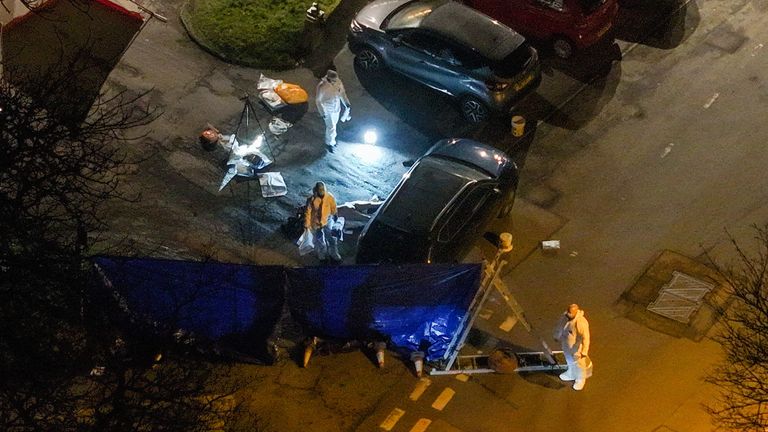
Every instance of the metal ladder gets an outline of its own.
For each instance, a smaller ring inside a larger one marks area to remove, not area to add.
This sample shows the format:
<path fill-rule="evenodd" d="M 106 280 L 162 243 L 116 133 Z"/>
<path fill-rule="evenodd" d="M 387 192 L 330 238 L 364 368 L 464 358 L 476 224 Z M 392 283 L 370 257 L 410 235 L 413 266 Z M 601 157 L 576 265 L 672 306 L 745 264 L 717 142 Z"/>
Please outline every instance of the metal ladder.
<path fill-rule="evenodd" d="M 485 265 L 479 291 L 469 308 L 470 313 L 465 316 L 464 330 L 451 342 L 445 365 L 442 369 L 435 368 L 430 371 L 430 375 L 438 375 L 482 373 L 492 373 L 496 371 L 490 367 L 489 359 L 490 355 L 485 354 L 471 355 L 459 355 L 473 324 L 493 288 L 498 291 L 511 311 L 528 332 L 532 332 L 532 328 L 526 317 L 522 308 L 505 284 L 499 277 L 500 271 L 508 263 L 497 256 L 493 262 Z M 527 371 L 557 369 L 561 367 L 559 359 L 555 357 L 544 340 L 539 338 L 545 351 L 539 352 L 513 353 L 519 365 L 523 364 L 527 365 L 522 369 L 518 367 L 517 371 Z M 530 369 L 536 367 L 540 369 Z"/>

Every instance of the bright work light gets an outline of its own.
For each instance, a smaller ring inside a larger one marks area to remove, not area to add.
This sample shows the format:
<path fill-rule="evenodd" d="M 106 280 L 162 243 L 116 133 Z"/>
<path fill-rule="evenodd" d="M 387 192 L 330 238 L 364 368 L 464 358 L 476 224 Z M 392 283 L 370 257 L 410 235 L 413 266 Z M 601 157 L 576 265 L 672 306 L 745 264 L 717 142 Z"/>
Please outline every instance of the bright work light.
<path fill-rule="evenodd" d="M 366 130 L 363 137 L 364 143 L 372 145 L 376 143 L 378 138 L 376 131 L 372 129 Z"/>

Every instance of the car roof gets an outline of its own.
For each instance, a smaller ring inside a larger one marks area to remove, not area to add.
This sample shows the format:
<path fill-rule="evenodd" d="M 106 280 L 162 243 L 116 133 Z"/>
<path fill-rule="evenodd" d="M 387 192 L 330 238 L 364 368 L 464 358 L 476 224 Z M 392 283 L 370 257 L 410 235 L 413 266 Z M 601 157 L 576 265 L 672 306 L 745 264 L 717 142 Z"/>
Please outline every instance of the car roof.
<path fill-rule="evenodd" d="M 456 161 L 433 156 L 426 156 L 418 161 L 401 182 L 385 205 L 376 216 L 377 221 L 395 228 L 412 233 L 425 233 L 429 231 L 440 214 L 468 184 L 483 180 L 488 180 L 490 176 L 479 170 Z"/>
<path fill-rule="evenodd" d="M 475 10 L 454 1 L 450 1 L 435 8 L 421 20 L 419 27 L 434 31 L 476 50 L 480 54 L 494 61 L 501 61 L 525 42 L 525 38 L 508 27 L 493 19 Z"/>

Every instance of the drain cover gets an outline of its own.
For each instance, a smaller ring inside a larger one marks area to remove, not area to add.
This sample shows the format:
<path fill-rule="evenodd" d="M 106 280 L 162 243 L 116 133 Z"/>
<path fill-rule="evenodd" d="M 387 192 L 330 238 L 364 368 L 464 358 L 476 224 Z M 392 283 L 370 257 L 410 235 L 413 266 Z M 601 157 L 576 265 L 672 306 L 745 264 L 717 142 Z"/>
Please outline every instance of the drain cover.
<path fill-rule="evenodd" d="M 656 300 L 648 305 L 647 309 L 652 312 L 683 323 L 688 323 L 692 314 L 700 308 L 705 295 L 714 289 L 715 285 L 695 278 L 680 272 L 674 270 L 672 280 L 659 290 L 659 294 Z"/>

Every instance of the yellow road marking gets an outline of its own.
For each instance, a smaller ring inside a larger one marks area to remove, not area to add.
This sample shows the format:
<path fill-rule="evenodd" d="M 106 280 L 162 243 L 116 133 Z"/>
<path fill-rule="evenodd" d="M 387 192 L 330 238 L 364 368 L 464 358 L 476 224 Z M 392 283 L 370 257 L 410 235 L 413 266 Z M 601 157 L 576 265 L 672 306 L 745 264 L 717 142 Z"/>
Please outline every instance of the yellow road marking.
<path fill-rule="evenodd" d="M 458 374 L 454 377 L 458 380 L 462 382 L 467 382 L 469 379 L 469 375 L 464 374 L 462 373 L 463 374 Z"/>
<path fill-rule="evenodd" d="M 414 401 L 418 400 L 429 386 L 432 381 L 427 378 L 421 378 L 414 389 L 410 395 L 410 400 Z"/>
<path fill-rule="evenodd" d="M 405 411 L 398 408 L 394 408 L 384 421 L 380 424 L 380 428 L 386 431 L 391 431 L 396 424 L 405 413 Z"/>
<path fill-rule="evenodd" d="M 455 394 L 455 391 L 449 387 L 446 387 L 436 399 L 432 406 L 436 410 L 442 411 Z"/>
<path fill-rule="evenodd" d="M 431 423 L 431 419 L 421 418 L 416 423 L 410 430 L 410 432 L 422 432 L 426 431 L 426 430 Z"/>

